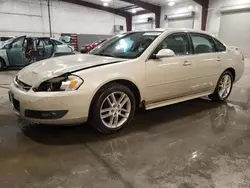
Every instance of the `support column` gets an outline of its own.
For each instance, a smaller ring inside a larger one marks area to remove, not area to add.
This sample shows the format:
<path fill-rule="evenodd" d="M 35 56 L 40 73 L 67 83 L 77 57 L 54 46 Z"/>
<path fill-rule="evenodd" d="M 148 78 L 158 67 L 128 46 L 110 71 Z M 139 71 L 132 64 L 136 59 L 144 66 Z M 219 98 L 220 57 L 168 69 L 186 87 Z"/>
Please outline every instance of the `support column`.
<path fill-rule="evenodd" d="M 50 37 L 52 37 L 52 30 L 51 21 L 51 17 L 50 4 L 50 0 L 47 0 L 48 12 L 49 23 L 49 27 Z"/>
<path fill-rule="evenodd" d="M 205 30 L 204 31 L 206 30 L 206 26 L 208 13 L 208 8 L 204 7 L 202 7 L 202 15 L 201 26 L 201 30 Z"/>
<path fill-rule="evenodd" d="M 155 13 L 155 26 L 156 28 L 160 28 L 161 12 L 161 9 L 160 9 L 156 12 Z"/>
<path fill-rule="evenodd" d="M 210 0 L 194 0 L 194 1 L 202 6 L 202 13 L 201 26 L 201 30 L 206 30 L 206 26 L 208 13 L 209 1 Z"/>
<path fill-rule="evenodd" d="M 128 15 L 124 18 L 126 18 L 126 23 L 127 31 L 132 31 L 132 15 Z"/>

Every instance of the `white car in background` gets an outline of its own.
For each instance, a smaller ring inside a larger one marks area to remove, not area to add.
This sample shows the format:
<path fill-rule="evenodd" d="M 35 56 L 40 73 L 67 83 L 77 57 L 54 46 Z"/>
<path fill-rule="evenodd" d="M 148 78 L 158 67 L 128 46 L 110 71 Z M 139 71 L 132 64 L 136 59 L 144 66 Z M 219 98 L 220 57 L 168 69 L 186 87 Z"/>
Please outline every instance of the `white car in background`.
<path fill-rule="evenodd" d="M 74 48 L 71 46 L 59 40 L 52 38 L 51 39 L 56 46 L 57 47 L 56 49 L 56 53 L 67 53 L 65 54 L 69 53 L 70 54 L 74 52 Z"/>
<path fill-rule="evenodd" d="M 216 101 L 226 100 L 230 94 L 233 84 L 241 78 L 244 70 L 244 56 L 236 49 L 232 49 L 226 46 L 217 39 L 204 32 L 186 29 L 156 29 L 156 30 L 128 32 L 114 37 L 97 47 L 88 54 L 81 54 L 50 59 L 35 63 L 20 71 L 11 85 L 9 96 L 16 112 L 22 117 L 34 123 L 53 124 L 67 124 L 82 123 L 88 121 L 98 130 L 103 133 L 109 133 L 117 131 L 130 122 L 138 106 L 144 106 L 147 110 L 172 104 L 208 95 L 211 100 Z"/>

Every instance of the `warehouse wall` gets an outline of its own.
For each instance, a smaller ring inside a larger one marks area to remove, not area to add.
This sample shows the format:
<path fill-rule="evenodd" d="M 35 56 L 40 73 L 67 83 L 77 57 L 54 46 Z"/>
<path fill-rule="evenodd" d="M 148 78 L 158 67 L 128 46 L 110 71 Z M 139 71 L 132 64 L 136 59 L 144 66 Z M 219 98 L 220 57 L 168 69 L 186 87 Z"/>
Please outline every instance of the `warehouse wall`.
<path fill-rule="evenodd" d="M 103 39 L 111 38 L 113 36 L 111 35 L 102 35 L 86 34 L 82 34 L 78 35 L 78 49 L 80 49 L 82 45 L 90 44 L 94 42 L 95 41 Z"/>
<path fill-rule="evenodd" d="M 206 30 L 212 34 L 216 36 L 218 36 L 219 32 L 220 24 L 221 13 L 220 12 L 220 8 L 226 6 L 234 6 L 244 4 L 249 4 L 250 2 L 250 0 L 210 0 L 209 5 L 208 17 L 207 21 L 207 25 Z"/>
<path fill-rule="evenodd" d="M 123 25 L 126 31 L 126 22 L 125 18 L 114 14 L 99 10 L 63 2 L 57 0 L 53 0 L 51 10 L 52 27 L 53 35 L 57 36 L 61 33 L 68 33 L 91 34 L 109 35 L 113 34 L 113 25 Z M 47 2 L 44 0 L 0 0 L 0 36 L 4 36 L 11 35 L 9 36 L 24 34 L 40 36 L 41 35 L 49 35 L 48 12 Z"/>
<path fill-rule="evenodd" d="M 177 5 L 172 6 L 172 7 L 167 5 L 167 3 L 166 2 L 166 6 L 162 7 L 161 16 L 161 26 L 162 28 L 166 28 L 168 27 L 168 23 L 167 20 L 164 20 L 165 15 L 174 14 L 178 14 L 193 11 L 195 11 L 194 24 L 194 28 L 197 29 L 201 29 L 201 17 L 202 9 L 201 5 L 198 4 L 193 1 L 186 1 L 186 2 L 175 4 Z M 189 9 L 189 6 L 192 6 L 192 9 Z"/>

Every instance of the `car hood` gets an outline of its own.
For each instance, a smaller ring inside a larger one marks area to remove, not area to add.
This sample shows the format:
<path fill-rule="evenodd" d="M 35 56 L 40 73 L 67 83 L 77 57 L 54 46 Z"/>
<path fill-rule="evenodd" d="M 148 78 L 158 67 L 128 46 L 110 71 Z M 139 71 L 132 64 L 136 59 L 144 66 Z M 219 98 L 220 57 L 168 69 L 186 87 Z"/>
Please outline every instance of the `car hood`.
<path fill-rule="evenodd" d="M 42 82 L 54 77 L 55 77 L 68 73 L 74 72 L 80 70 L 106 65 L 112 63 L 116 63 L 127 60 L 125 59 L 99 56 L 87 54 L 80 54 L 76 55 L 71 55 L 48 59 L 34 63 L 22 69 L 18 74 L 18 79 L 27 84 L 34 87 L 39 86 Z"/>

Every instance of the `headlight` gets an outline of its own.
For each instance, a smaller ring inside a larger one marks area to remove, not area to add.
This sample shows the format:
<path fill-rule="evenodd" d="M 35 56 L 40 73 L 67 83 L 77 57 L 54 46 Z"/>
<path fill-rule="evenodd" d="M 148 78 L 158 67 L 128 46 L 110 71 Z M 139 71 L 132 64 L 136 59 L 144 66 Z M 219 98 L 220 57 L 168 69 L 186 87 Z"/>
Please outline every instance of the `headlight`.
<path fill-rule="evenodd" d="M 70 75 L 68 76 L 62 76 L 51 79 L 40 84 L 40 86 L 34 91 L 49 91 L 53 92 L 54 91 L 72 91 L 76 90 L 82 85 L 83 81 L 80 77 L 74 75 Z"/>
<path fill-rule="evenodd" d="M 60 89 L 63 91 L 71 91 L 76 90 L 80 87 L 83 82 L 84 81 L 80 78 L 76 76 L 69 76 L 67 80 L 63 81 L 62 82 Z"/>

